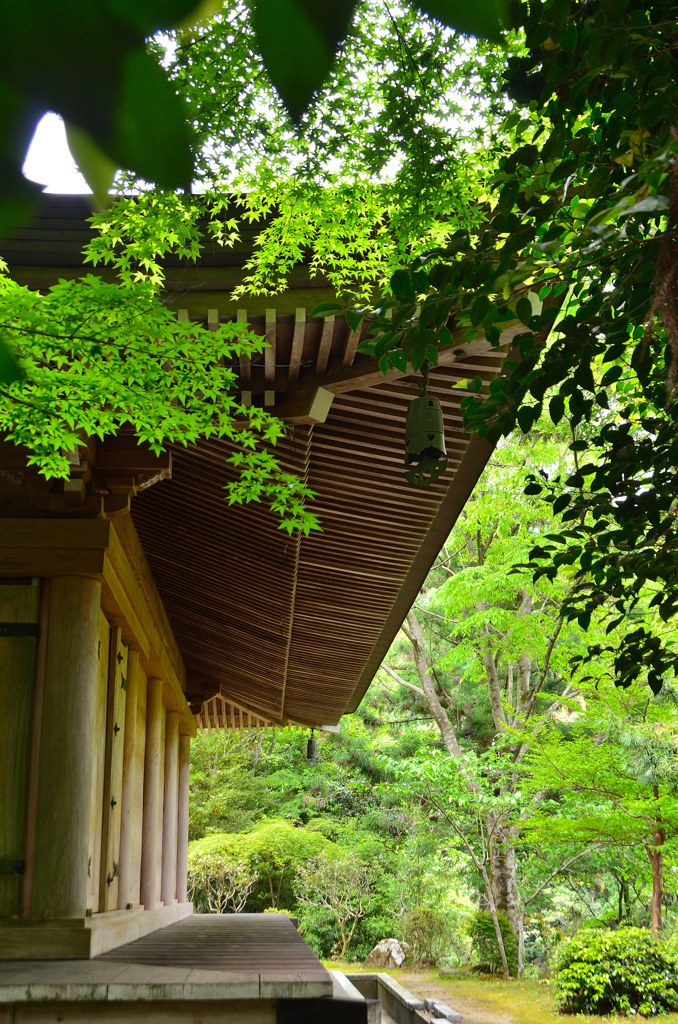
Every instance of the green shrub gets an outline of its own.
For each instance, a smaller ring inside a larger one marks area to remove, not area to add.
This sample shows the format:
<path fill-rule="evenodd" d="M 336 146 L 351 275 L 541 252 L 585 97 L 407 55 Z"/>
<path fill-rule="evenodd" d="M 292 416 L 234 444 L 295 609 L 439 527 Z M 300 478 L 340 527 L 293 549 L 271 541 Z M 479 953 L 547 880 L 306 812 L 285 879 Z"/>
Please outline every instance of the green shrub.
<path fill-rule="evenodd" d="M 415 907 L 404 916 L 402 927 L 405 935 L 413 950 L 413 958 L 416 964 L 436 964 L 447 954 L 451 941 L 451 931 L 449 922 L 445 915 L 438 911 L 423 907 Z"/>
<path fill-rule="evenodd" d="M 299 931 L 306 942 L 320 959 L 329 960 L 332 956 L 335 950 L 339 935 L 337 926 L 333 916 L 329 910 L 301 906 L 299 913 Z"/>
<path fill-rule="evenodd" d="M 556 983 L 559 1008 L 563 1013 L 608 1015 L 614 1013 L 647 1016 L 678 1009 L 678 968 L 669 957 L 664 943 L 647 929 L 621 928 L 615 931 L 586 929 L 561 944 L 556 962 Z"/>
<path fill-rule="evenodd" d="M 502 973 L 501 957 L 492 915 L 487 911 L 478 910 L 473 916 L 469 930 L 475 954 L 481 962 L 487 964 L 493 973 Z M 518 941 L 512 929 L 507 915 L 502 911 L 498 911 L 499 924 L 510 974 L 516 977 L 518 962 Z"/>

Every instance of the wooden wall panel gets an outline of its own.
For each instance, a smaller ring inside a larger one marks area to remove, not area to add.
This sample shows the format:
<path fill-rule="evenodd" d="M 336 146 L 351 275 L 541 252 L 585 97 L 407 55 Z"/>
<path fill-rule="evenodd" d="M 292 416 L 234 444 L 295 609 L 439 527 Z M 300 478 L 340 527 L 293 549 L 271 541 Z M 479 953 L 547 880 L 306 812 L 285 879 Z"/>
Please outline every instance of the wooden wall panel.
<path fill-rule="evenodd" d="M 139 665 L 139 678 L 137 699 L 135 764 L 135 780 L 133 804 L 132 847 L 132 875 L 133 879 L 131 897 L 132 902 L 136 905 L 140 904 L 140 884 L 142 841 L 144 765 L 146 733 L 147 676 Z"/>
<path fill-rule="evenodd" d="M 110 627 L 104 614 L 100 611 L 99 624 L 99 634 L 97 655 L 99 668 L 95 704 L 95 715 L 93 736 L 94 760 L 92 775 L 92 790 L 90 822 L 88 908 L 94 913 L 99 911 L 99 893 L 101 850 L 101 836 L 103 809 L 104 772 L 106 740 L 106 723 L 108 683 Z"/>
<path fill-rule="evenodd" d="M 24 826 L 36 640 L 37 628 L 31 629 L 29 624 L 37 623 L 40 587 L 28 580 L 24 585 L 0 585 L 0 741 L 0 860 L 8 862 L 22 860 L 24 856 Z M 9 873 L 12 864 L 6 863 L 0 876 L 0 917 L 15 916 L 20 913 L 20 873 Z M 19 630 L 16 624 L 22 624 L 26 635 L 6 635 Z"/>

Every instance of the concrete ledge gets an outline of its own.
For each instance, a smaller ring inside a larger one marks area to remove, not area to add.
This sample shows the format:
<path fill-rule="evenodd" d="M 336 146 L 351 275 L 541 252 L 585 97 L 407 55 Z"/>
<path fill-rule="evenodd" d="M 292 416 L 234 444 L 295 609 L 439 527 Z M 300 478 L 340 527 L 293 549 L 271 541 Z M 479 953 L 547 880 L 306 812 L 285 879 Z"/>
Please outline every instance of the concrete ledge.
<path fill-rule="evenodd" d="M 187 1004 L 180 1001 L 171 1001 L 136 1003 L 99 1003 L 94 1007 L 82 1002 L 43 1002 L 16 1004 L 10 1011 L 11 1015 L 8 1019 L 14 1024 L 113 1024 L 214 1024 L 331 1024 L 380 1024 L 379 1003 L 363 1000 L 301 999 L 297 1000 L 235 1000 L 227 1004 L 220 1001 Z"/>
<path fill-rule="evenodd" d="M 432 1015 L 432 1024 L 438 1021 L 446 1021 L 452 1024 L 460 1024 L 462 1019 L 460 1014 L 449 1006 L 446 1002 L 434 997 L 425 998 L 425 1007 Z"/>
<path fill-rule="evenodd" d="M 280 974 L 228 971 L 172 966 L 162 967 L 137 963 L 132 964 L 114 961 L 64 960 L 39 963 L 7 962 L 0 964 L 0 1006 L 30 1002 L 110 1003 L 209 1002 L 230 1002 L 244 1000 L 326 999 L 332 996 L 332 979 L 319 980 L 316 974 L 305 978 L 303 972 Z"/>
<path fill-rule="evenodd" d="M 351 981 L 359 991 L 368 999 L 377 997 L 385 1010 L 398 1024 L 429 1024 L 424 1014 L 424 1002 L 415 996 L 387 974 L 380 972 L 372 974 L 359 974 L 351 975 Z"/>
<path fill-rule="evenodd" d="M 193 906 L 190 902 L 146 911 L 140 909 L 116 911 L 79 919 L 57 920 L 7 919 L 0 921 L 0 960 L 50 960 L 89 959 L 114 948 L 126 944 L 192 915 Z"/>
<path fill-rule="evenodd" d="M 259 994 L 261 998 L 290 999 L 294 1000 L 308 998 L 332 997 L 333 993 L 332 980 L 328 972 L 325 978 L 319 978 L 317 971 L 309 972 L 307 976 L 304 971 L 272 972 L 260 972 L 260 983 Z"/>
<path fill-rule="evenodd" d="M 353 983 L 339 970 L 333 970 L 329 972 L 333 981 L 333 998 L 346 998 L 364 1001 L 365 996 L 361 994 Z"/>

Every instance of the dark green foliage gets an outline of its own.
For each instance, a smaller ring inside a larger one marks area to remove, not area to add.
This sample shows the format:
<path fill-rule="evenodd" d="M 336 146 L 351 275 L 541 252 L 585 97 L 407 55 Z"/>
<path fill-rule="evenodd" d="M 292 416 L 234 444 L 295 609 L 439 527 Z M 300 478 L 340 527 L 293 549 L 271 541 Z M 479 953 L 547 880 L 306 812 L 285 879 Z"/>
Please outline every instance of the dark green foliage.
<path fill-rule="evenodd" d="M 298 121 L 310 102 L 315 91 L 321 87 L 332 66 L 337 45 L 346 34 L 353 16 L 356 4 L 355 0 L 339 0 L 333 3 L 315 3 L 302 0 L 258 0 L 253 6 L 252 18 L 259 50 L 271 80 L 294 120 Z"/>
<path fill-rule="evenodd" d="M 334 919 L 330 911 L 318 908 L 305 908 L 299 914 L 299 932 L 320 959 L 328 959 L 332 956 L 338 937 L 338 930 Z"/>
<path fill-rule="evenodd" d="M 558 958 L 557 989 L 560 1009 L 562 1013 L 607 1015 L 611 1014 L 651 1016 L 678 1009 L 678 967 L 667 955 L 663 943 L 648 930 L 637 928 L 621 928 L 615 931 L 585 929 L 561 945 Z"/>
<path fill-rule="evenodd" d="M 189 187 L 193 168 L 190 133 L 181 104 L 163 71 L 145 49 L 144 39 L 185 19 L 196 6 L 195 0 L 175 0 L 162 4 L 149 0 L 94 2 L 71 0 L 57 4 L 28 0 L 18 3 L 6 0 L 0 6 L 0 92 L 4 116 L 0 122 L 0 165 L 6 166 L 2 190 L 2 219 L 7 227 L 25 217 L 24 195 L 26 190 L 18 175 L 13 190 L 8 177 L 12 169 L 20 170 L 27 143 L 40 116 L 49 109 L 58 112 L 68 122 L 82 129 L 112 161 L 165 188 Z"/>
<path fill-rule="evenodd" d="M 461 404 L 466 428 L 495 440 L 517 427 L 526 433 L 538 422 L 545 402 L 555 423 L 568 416 L 577 471 L 561 479 L 533 478 L 527 493 L 541 493 L 562 517 L 564 527 L 531 553 L 530 566 L 537 577 L 572 573 L 575 585 L 563 611 L 586 630 L 596 609 L 605 607 L 611 632 L 623 626 L 616 646 L 593 645 L 585 658 L 599 658 L 604 649 L 613 654 L 616 679 L 623 687 L 645 676 L 656 693 L 666 672 L 678 670 L 677 650 L 645 622 L 627 628 L 645 594 L 666 621 L 678 611 L 678 538 L 674 510 L 678 456 L 678 300 L 675 284 L 678 212 L 678 33 L 674 5 L 667 0 L 631 0 L 596 4 L 546 1 L 512 5 L 514 24 L 526 33 L 527 53 L 510 57 L 503 87 L 516 106 L 503 126 L 516 132 L 515 146 L 502 157 L 492 183 L 500 199 L 475 237 L 459 231 L 459 250 L 450 256 L 438 250 L 392 278 L 392 293 L 375 306 L 373 327 L 362 351 L 401 352 L 416 367 L 432 342 L 450 343 L 448 316 L 473 339 L 477 327 L 496 345 L 504 322 L 519 319 L 525 327 L 515 340 L 521 358 L 506 364 L 510 374 L 491 383 L 488 397 L 469 394 Z M 428 293 L 418 321 L 412 312 L 415 294 Z"/>
<path fill-rule="evenodd" d="M 501 958 L 493 918 L 489 911 L 478 910 L 474 915 L 469 930 L 473 944 L 474 953 L 482 965 L 488 965 L 489 970 L 493 973 L 500 973 L 502 969 Z M 514 977 L 517 973 L 518 955 L 518 941 L 512 930 L 508 917 L 503 911 L 497 911 L 498 918 L 510 974 Z"/>
<path fill-rule="evenodd" d="M 253 5 L 253 21 L 258 49 L 271 80 L 294 120 L 298 121 L 310 103 L 315 92 L 321 88 L 333 65 L 336 50 L 345 38 L 358 5 L 356 0 L 257 0 Z M 418 4 L 421 10 L 445 24 L 452 26 L 463 32 L 486 38 L 499 38 L 504 4 L 501 0 L 478 0 L 472 6 L 456 0 L 421 0 Z"/>
<path fill-rule="evenodd" d="M 233 833 L 216 833 L 189 845 L 189 874 L 197 879 L 213 873 L 222 864 L 234 865 L 244 864 L 253 875 L 254 883 L 247 902 L 247 909 L 252 912 L 278 908 L 291 911 L 295 909 L 294 886 L 296 870 L 308 860 L 327 850 L 333 850 L 332 844 L 316 830 L 292 822 L 274 818 L 262 818 L 250 830 Z"/>

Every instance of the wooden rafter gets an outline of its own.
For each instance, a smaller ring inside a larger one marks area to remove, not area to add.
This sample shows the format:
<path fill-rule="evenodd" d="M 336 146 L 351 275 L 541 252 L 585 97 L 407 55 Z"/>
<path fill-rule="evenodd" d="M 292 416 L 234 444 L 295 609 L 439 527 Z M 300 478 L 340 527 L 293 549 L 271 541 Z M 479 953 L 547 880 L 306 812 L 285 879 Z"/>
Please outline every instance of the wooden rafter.
<path fill-rule="evenodd" d="M 324 375 L 327 369 L 330 352 L 334 333 L 335 317 L 331 315 L 324 320 L 321 337 L 315 369 L 316 374 Z"/>
<path fill-rule="evenodd" d="M 352 366 L 354 362 L 358 346 L 360 342 L 362 326 L 362 320 L 357 328 L 350 330 L 345 342 L 341 363 L 342 368 L 346 369 Z"/>
<path fill-rule="evenodd" d="M 298 380 L 301 364 L 305 335 L 306 313 L 305 308 L 301 307 L 296 309 L 295 318 L 295 322 L 290 361 L 288 380 L 292 383 Z"/>
<path fill-rule="evenodd" d="M 264 351 L 265 377 L 264 405 L 271 406 L 275 403 L 276 358 L 277 350 L 277 322 L 275 309 L 267 309 L 266 314 L 266 347 Z"/>

